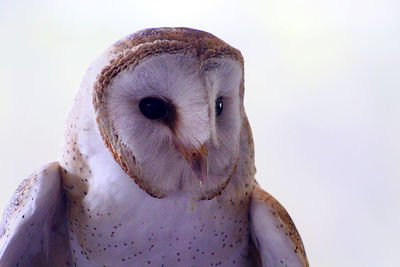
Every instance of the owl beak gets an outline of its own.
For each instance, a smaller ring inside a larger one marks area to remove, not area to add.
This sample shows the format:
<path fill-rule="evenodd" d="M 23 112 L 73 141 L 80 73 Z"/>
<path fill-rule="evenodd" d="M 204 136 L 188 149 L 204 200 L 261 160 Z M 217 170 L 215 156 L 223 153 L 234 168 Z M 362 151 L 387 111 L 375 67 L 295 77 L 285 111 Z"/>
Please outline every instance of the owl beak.
<path fill-rule="evenodd" d="M 178 148 L 185 158 L 196 176 L 200 181 L 200 184 L 204 182 L 208 175 L 208 166 L 207 155 L 208 157 L 207 149 L 205 145 L 202 145 L 202 146 L 189 152 L 187 150 L 181 149 L 179 146 Z"/>

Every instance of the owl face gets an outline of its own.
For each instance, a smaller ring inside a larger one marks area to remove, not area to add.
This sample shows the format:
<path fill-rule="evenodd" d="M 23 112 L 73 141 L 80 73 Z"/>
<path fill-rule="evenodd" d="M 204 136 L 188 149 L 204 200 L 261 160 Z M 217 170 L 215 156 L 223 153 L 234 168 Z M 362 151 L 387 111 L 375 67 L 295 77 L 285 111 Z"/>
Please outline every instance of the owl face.
<path fill-rule="evenodd" d="M 219 193 L 229 181 L 235 170 L 239 155 L 239 143 L 242 105 L 241 92 L 243 67 L 241 63 L 233 58 L 222 55 L 205 58 L 200 57 L 195 46 L 182 42 L 165 40 L 161 50 L 159 42 L 139 45 L 128 51 L 132 53 L 119 61 L 120 66 L 112 63 L 99 77 L 94 94 L 94 103 L 97 115 L 97 122 L 104 141 L 116 160 L 141 188 L 152 196 L 161 197 L 176 193 L 183 193 L 197 199 L 211 198 Z"/>

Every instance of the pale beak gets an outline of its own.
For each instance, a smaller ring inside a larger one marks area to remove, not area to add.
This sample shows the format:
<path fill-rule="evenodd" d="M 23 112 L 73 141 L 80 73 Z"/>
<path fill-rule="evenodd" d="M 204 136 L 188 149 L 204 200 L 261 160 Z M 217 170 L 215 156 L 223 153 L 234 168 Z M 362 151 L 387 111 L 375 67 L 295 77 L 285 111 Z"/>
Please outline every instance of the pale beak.
<path fill-rule="evenodd" d="M 200 184 L 204 182 L 208 175 L 208 169 L 207 152 L 207 148 L 203 145 L 197 149 L 194 149 L 190 151 L 188 151 L 179 146 L 177 146 L 178 150 L 182 153 L 185 158 L 196 176 L 200 181 Z"/>

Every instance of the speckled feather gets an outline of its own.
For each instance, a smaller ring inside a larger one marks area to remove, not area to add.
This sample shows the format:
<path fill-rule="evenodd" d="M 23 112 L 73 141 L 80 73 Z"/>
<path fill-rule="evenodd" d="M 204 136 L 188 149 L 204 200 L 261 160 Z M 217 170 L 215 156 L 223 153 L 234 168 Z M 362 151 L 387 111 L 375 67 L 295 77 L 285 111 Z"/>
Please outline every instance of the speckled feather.
<path fill-rule="evenodd" d="M 7 266 L 122 266 L 308 266 L 302 242 L 294 225 L 284 208 L 273 198 L 259 188 L 255 181 L 254 152 L 251 130 L 243 106 L 244 85 L 243 80 L 243 59 L 240 52 L 211 34 L 186 28 L 160 28 L 140 31 L 117 42 L 95 61 L 88 70 L 74 99 L 73 107 L 69 116 L 59 162 L 44 166 L 21 184 L 3 216 L 0 243 L 0 266 Z M 134 71 L 137 66 L 153 66 L 149 58 L 155 58 L 164 64 L 189 64 L 192 60 L 200 62 L 199 69 L 205 77 L 209 66 L 220 65 L 218 72 L 211 72 L 208 87 L 221 80 L 227 84 L 231 81 L 228 73 L 239 75 L 240 80 L 231 82 L 239 97 L 239 129 L 237 156 L 225 175 L 213 181 L 206 181 L 202 187 L 190 177 L 176 184 L 167 179 L 156 183 L 142 175 L 134 149 L 119 133 L 117 122 L 109 118 L 108 107 L 112 100 L 112 90 L 121 80 L 122 74 Z M 39 228 L 29 228 L 31 223 Z M 33 234 L 34 238 L 24 238 Z"/>

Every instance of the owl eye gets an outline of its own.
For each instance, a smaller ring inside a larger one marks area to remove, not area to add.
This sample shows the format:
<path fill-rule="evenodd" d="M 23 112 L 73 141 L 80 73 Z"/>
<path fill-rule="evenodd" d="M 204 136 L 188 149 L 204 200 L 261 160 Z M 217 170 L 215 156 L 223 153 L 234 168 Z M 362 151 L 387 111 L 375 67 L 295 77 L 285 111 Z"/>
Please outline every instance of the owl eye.
<path fill-rule="evenodd" d="M 216 101 L 215 107 L 216 117 L 220 116 L 223 110 L 223 104 L 222 97 L 219 97 Z"/>
<path fill-rule="evenodd" d="M 140 101 L 139 106 L 140 112 L 147 118 L 152 120 L 165 118 L 168 114 L 168 103 L 164 100 L 160 98 L 154 97 L 145 97 Z"/>

